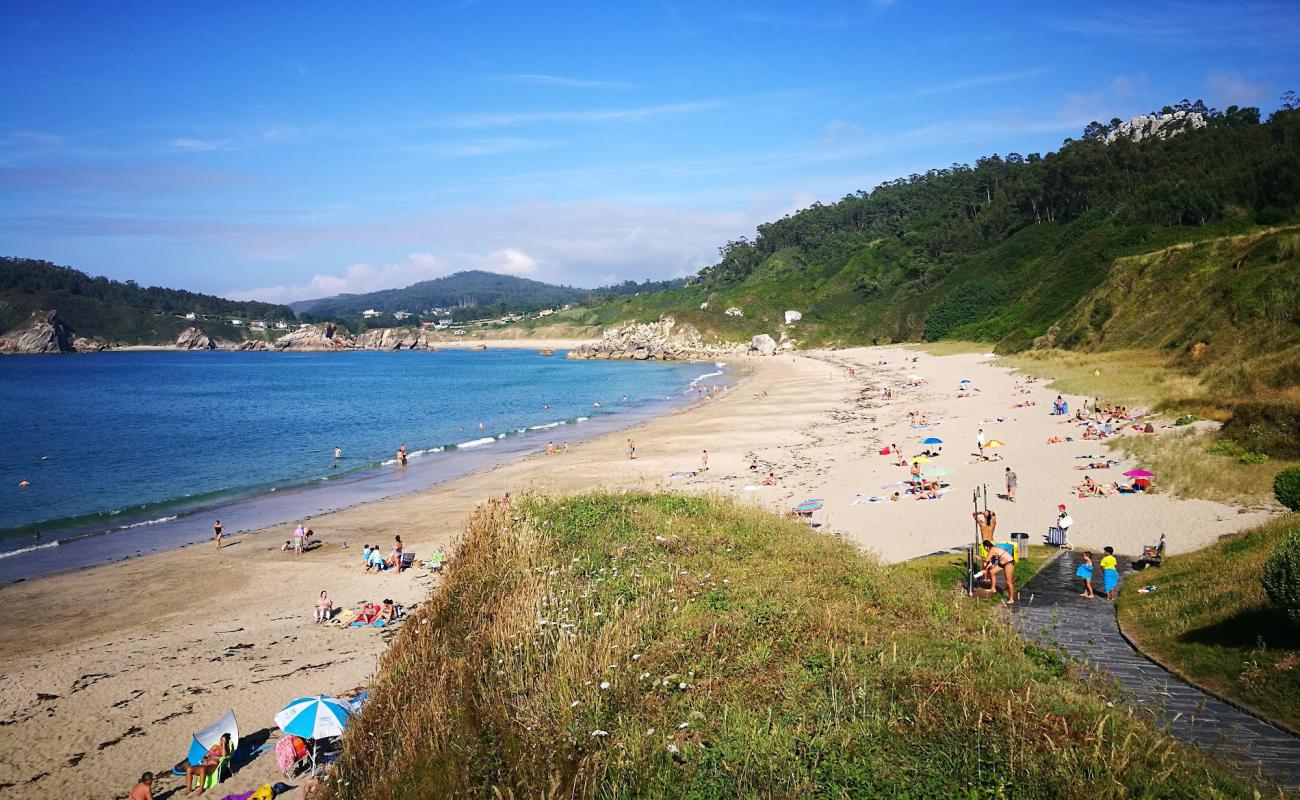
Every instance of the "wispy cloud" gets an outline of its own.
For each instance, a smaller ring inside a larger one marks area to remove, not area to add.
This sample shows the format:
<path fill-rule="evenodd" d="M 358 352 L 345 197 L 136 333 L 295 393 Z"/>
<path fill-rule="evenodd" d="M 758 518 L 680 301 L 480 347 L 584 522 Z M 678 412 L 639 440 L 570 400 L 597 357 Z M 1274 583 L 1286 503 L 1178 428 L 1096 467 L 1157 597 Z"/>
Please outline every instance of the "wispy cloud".
<path fill-rule="evenodd" d="M 578 124 L 639 122 L 650 118 L 698 113 L 718 108 L 721 104 L 715 101 L 698 101 L 616 109 L 599 109 L 568 111 L 531 111 L 461 114 L 443 118 L 439 123 L 448 127 L 464 128 L 512 127 L 533 124 Z"/>
<path fill-rule="evenodd" d="M 1030 69 L 969 76 L 933 84 L 916 86 L 870 98 L 867 102 L 883 102 L 912 99 L 963 91 L 978 88 L 1027 80 L 1050 73 L 1053 69 L 1044 65 Z"/>
<path fill-rule="evenodd" d="M 1267 91 L 1262 84 L 1248 80 L 1233 72 L 1213 71 L 1206 77 L 1206 88 L 1212 103 L 1220 106 L 1237 105 L 1251 106 L 1260 104 L 1266 97 Z"/>
<path fill-rule="evenodd" d="M 584 89 L 596 89 L 627 90 L 639 88 L 636 84 L 622 81 L 582 79 L 545 74 L 523 73 L 510 73 L 497 76 L 498 80 L 505 82 L 532 85 Z"/>
<path fill-rule="evenodd" d="M 404 146 L 399 149 L 405 152 L 421 153 L 437 157 L 452 158 L 490 156 L 533 151 L 551 148 L 557 146 L 557 142 L 515 137 L 494 137 L 488 138 L 422 143 Z"/>
<path fill-rule="evenodd" d="M 178 150 L 200 152 L 229 149 L 231 145 L 230 139 L 206 139 L 187 137 L 177 137 L 168 142 L 169 146 Z"/>
<path fill-rule="evenodd" d="M 1176 47 L 1254 47 L 1275 43 L 1291 45 L 1300 37 L 1300 21 L 1291 2 L 1280 3 L 1258 0 L 1228 6 L 1218 3 L 1196 2 L 1161 2 L 1114 8 L 1090 6 L 1087 12 L 1066 17 L 1054 17 L 1043 20 L 1045 26 L 1054 30 L 1084 36 L 1135 42 L 1147 46 Z"/>

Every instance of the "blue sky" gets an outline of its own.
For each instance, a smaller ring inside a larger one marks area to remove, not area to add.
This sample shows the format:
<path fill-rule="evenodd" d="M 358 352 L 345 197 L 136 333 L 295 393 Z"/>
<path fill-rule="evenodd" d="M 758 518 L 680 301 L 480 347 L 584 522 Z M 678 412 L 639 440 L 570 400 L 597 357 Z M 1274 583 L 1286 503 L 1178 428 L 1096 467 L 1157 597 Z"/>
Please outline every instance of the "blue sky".
<path fill-rule="evenodd" d="M 0 44 L 0 254 L 41 258 L 121 279 L 275 301 L 397 286 L 471 267 L 581 285 L 686 275 L 711 262 L 720 243 L 817 200 L 827 202 L 898 176 L 998 153 L 1050 151 L 1093 119 L 1127 118 L 1185 98 L 1273 109 L 1282 90 L 1300 87 L 1300 6 L 1293 2 L 1112 4 L 856 2 L 846 3 L 513 3 L 500 0 L 368 3 L 29 3 L 4 0 Z"/>

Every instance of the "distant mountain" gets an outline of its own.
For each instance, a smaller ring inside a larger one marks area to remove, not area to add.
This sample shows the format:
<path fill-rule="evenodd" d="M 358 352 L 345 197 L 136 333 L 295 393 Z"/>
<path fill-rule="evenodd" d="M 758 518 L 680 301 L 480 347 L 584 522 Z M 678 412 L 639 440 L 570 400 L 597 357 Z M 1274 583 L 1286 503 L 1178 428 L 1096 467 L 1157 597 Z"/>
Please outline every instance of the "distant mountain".
<path fill-rule="evenodd" d="M 288 306 L 256 302 L 233 301 L 210 295 L 159 287 L 142 287 L 133 281 L 120 282 L 103 277 L 93 277 L 74 269 L 35 259 L 0 257 L 0 334 L 29 322 L 34 311 L 57 310 L 58 317 L 80 337 L 96 338 L 106 343 L 133 344 L 171 344 L 185 328 L 197 324 L 212 336 L 238 341 L 243 338 L 242 329 L 228 324 L 229 319 L 295 320 L 295 315 Z M 184 315 L 193 313 L 198 320 L 186 320 Z"/>
<path fill-rule="evenodd" d="M 343 294 L 331 297 L 300 301 L 290 304 L 296 313 L 309 313 L 315 317 L 354 317 L 369 309 L 390 313 L 400 311 L 419 313 L 432 308 L 459 308 L 499 307 L 511 311 L 528 311 L 580 302 L 590 294 L 587 290 L 550 284 L 524 278 L 476 270 L 459 272 L 445 277 L 419 282 L 403 288 L 384 290 L 362 294 Z"/>

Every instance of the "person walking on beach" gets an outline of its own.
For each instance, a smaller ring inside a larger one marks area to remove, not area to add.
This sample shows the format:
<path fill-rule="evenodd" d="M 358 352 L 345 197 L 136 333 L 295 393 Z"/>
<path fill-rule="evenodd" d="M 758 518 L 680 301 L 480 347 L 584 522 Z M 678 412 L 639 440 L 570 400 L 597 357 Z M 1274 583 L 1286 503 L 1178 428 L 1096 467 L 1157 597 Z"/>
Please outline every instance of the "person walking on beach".
<path fill-rule="evenodd" d="M 222 537 L 224 529 L 220 520 L 216 520 L 214 524 L 214 538 L 216 549 L 220 550 L 222 546 Z"/>
<path fill-rule="evenodd" d="M 986 443 L 986 438 L 984 432 L 981 427 L 978 432 L 977 439 L 977 446 L 980 457 L 982 458 L 984 454 L 984 450 Z"/>
<path fill-rule="evenodd" d="M 701 471 L 708 471 L 708 465 L 709 457 L 707 449 L 702 451 L 701 466 Z"/>
<path fill-rule="evenodd" d="M 1014 502 L 1018 483 L 1018 479 L 1016 473 L 1009 467 L 1005 468 L 1006 490 L 1007 498 L 1009 502 Z"/>
<path fill-rule="evenodd" d="M 632 439 L 628 437 L 626 444 L 626 453 L 630 461 L 636 458 L 636 450 L 635 445 Z"/>
<path fill-rule="evenodd" d="M 401 444 L 396 454 L 396 458 L 399 466 L 407 466 L 407 452 L 405 444 Z"/>

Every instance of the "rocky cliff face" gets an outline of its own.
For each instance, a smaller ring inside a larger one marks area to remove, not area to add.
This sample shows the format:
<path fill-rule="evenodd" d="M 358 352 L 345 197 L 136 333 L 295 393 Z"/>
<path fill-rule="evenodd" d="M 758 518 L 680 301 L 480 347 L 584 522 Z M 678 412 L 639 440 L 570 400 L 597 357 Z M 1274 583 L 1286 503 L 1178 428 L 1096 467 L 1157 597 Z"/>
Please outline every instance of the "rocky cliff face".
<path fill-rule="evenodd" d="M 567 358 L 611 360 L 699 360 L 745 352 L 748 346 L 741 344 L 708 345 L 704 342 L 696 329 L 688 325 L 678 325 L 672 317 L 665 317 L 656 323 L 634 323 L 606 329 L 600 341 L 580 346 L 569 351 Z"/>
<path fill-rule="evenodd" d="M 219 348 L 218 342 L 214 340 L 198 327 L 189 327 L 179 335 L 174 345 L 177 349 L 190 350 L 210 350 Z"/>
<path fill-rule="evenodd" d="M 28 322 L 0 337 L 0 354 L 48 354 L 76 352 L 73 340 L 73 330 L 57 316 L 57 312 L 50 310 L 42 310 L 34 313 Z"/>
<path fill-rule="evenodd" d="M 316 323 L 303 326 L 281 337 L 274 342 L 274 348 L 278 350 L 299 351 L 329 351 L 352 348 L 354 344 L 353 338 L 346 328 L 332 323 Z"/>
<path fill-rule="evenodd" d="M 425 331 L 410 327 L 400 327 L 368 330 L 355 337 L 355 346 L 362 349 L 392 350 L 415 349 L 434 349 L 437 341 Z"/>
<path fill-rule="evenodd" d="M 111 349 L 110 345 L 97 339 L 84 337 L 76 337 L 73 342 L 74 350 L 79 353 L 98 352 L 106 351 Z"/>

